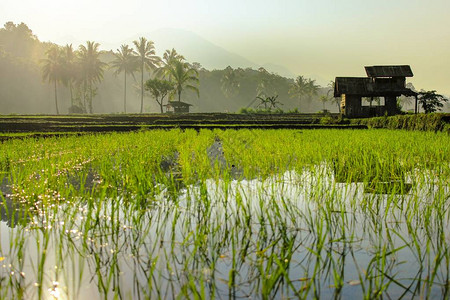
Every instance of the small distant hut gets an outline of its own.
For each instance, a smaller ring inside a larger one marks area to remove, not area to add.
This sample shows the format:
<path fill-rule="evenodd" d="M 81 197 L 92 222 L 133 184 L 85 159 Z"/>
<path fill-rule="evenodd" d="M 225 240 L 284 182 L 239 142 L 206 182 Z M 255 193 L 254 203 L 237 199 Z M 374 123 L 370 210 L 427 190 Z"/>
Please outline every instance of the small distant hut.
<path fill-rule="evenodd" d="M 366 66 L 365 69 L 368 77 L 336 77 L 334 93 L 334 97 L 341 97 L 341 113 L 347 117 L 367 117 L 389 115 L 394 115 L 399 113 L 397 106 L 397 97 L 402 95 L 416 97 L 416 111 L 417 109 L 417 93 L 407 88 L 406 87 L 406 77 L 413 77 L 412 71 L 409 65 L 401 65 L 399 66 Z M 369 105 L 363 105 L 363 98 L 368 99 Z M 373 105 L 373 99 L 379 99 L 378 105 Z M 384 99 L 384 103 L 380 102 Z"/>
<path fill-rule="evenodd" d="M 167 105 L 165 105 L 166 109 L 166 112 L 171 113 L 189 113 L 190 106 L 194 106 L 193 105 L 185 102 L 179 101 L 169 101 Z"/>

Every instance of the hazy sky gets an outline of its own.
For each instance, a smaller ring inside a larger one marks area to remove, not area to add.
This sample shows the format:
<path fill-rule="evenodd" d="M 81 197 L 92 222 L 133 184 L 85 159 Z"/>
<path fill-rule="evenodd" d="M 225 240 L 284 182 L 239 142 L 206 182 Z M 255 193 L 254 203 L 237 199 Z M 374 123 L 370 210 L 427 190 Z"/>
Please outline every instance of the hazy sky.
<path fill-rule="evenodd" d="M 450 94 L 450 0 L 379 0 L 375 1 L 359 0 L 309 0 L 232 0 L 224 1 L 202 0 L 174 0 L 158 1 L 130 0 L 126 1 L 106 0 L 95 1 L 81 0 L 74 1 L 56 0 L 1 0 L 0 5 L 0 24 L 10 21 L 26 23 L 42 41 L 59 41 L 72 37 L 80 41 L 92 40 L 114 44 L 141 33 L 149 32 L 161 28 L 179 28 L 192 31 L 218 45 L 260 64 L 271 63 L 285 66 L 296 74 L 306 75 L 330 80 L 337 76 L 365 76 L 363 65 L 392 64 L 411 64 L 415 77 L 409 80 L 418 88 L 435 89 L 441 93 Z"/>

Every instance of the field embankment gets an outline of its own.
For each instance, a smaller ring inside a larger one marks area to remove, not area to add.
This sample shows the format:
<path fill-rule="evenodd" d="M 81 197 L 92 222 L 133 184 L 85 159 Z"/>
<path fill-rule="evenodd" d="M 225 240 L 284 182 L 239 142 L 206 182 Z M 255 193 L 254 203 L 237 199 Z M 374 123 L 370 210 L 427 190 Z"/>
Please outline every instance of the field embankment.
<path fill-rule="evenodd" d="M 430 114 L 402 115 L 387 117 L 380 117 L 361 119 L 341 119 L 338 114 L 243 114 L 221 113 L 193 113 L 191 114 L 136 114 L 82 115 L 18 115 L 0 116 L 0 140 L 33 136 L 38 137 L 56 136 L 60 135 L 109 132 L 124 132 L 157 129 L 192 129 L 196 130 L 205 129 L 359 129 L 376 128 L 450 132 L 450 114 Z"/>
<path fill-rule="evenodd" d="M 209 113 L 205 114 L 137 114 L 103 115 L 49 116 L 40 115 L 16 116 L 0 116 L 0 133 L 11 135 L 19 135 L 32 132 L 44 135 L 65 133 L 102 132 L 117 132 L 134 131 L 144 129 L 170 129 L 174 128 L 187 129 L 199 129 L 206 128 L 213 129 L 217 128 L 224 129 L 264 128 L 269 129 L 304 129 L 327 128 L 366 128 L 365 125 L 351 124 L 342 124 L 335 122 L 323 123 L 324 114 L 261 114 L 253 115 L 218 113 Z M 337 120 L 339 115 L 335 114 L 326 117 Z"/>
<path fill-rule="evenodd" d="M 369 128 L 401 129 L 409 130 L 430 131 L 441 131 L 445 132 L 450 133 L 450 114 L 436 113 L 431 114 L 423 114 L 405 115 L 401 115 L 386 117 L 380 117 L 361 119 L 356 119 L 350 120 L 350 124 L 357 125 L 363 125 Z"/>

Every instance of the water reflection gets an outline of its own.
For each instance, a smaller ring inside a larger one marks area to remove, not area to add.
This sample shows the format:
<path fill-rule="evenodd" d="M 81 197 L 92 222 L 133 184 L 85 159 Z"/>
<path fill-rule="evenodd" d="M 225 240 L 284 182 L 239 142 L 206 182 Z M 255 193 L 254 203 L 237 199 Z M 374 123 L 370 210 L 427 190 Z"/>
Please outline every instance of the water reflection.
<path fill-rule="evenodd" d="M 431 183 L 416 184 L 405 194 L 385 193 L 367 193 L 364 183 L 339 183 L 324 165 L 315 169 L 288 172 L 265 180 L 208 180 L 184 188 L 160 187 L 159 192 L 144 199 L 131 195 L 109 195 L 101 199 L 74 199 L 61 205 L 45 206 L 41 214 L 32 216 L 28 226 L 8 230 L 2 225 L 2 252 L 6 265 L 0 276 L 15 278 L 2 292 L 3 299 L 14 294 L 20 286 L 25 298 L 49 297 L 56 292 L 55 281 L 61 299 L 110 298 L 240 298 L 244 297 L 269 298 L 355 298 L 448 297 L 449 288 L 448 205 L 449 187 Z"/>
<path fill-rule="evenodd" d="M 11 194 L 12 192 L 7 178 L 6 177 L 2 179 L 0 186 L 0 191 L 1 195 L 0 200 L 0 211 L 1 221 L 6 223 L 7 226 L 13 228 L 20 224 L 24 226 L 28 223 L 30 219 L 28 214 L 29 212 L 29 208 L 26 204 L 22 204 L 17 201 L 11 200 Z"/>

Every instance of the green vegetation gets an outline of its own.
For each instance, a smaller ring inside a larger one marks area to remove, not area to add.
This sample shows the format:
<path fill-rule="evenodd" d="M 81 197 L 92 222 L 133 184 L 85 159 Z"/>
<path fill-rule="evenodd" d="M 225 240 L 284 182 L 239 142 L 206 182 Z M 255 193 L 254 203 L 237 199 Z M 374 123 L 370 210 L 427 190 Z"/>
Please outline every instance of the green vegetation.
<path fill-rule="evenodd" d="M 402 129 L 410 130 L 433 131 L 442 131 L 450 133 L 450 114 L 444 114 L 432 113 L 430 114 L 421 114 L 401 115 L 386 117 L 379 117 L 363 119 L 354 119 L 350 120 L 350 124 L 354 124 L 365 125 L 370 128 Z"/>
<path fill-rule="evenodd" d="M 438 94 L 437 94 L 435 90 L 429 91 L 423 91 L 419 92 L 418 98 L 418 102 L 422 107 L 426 114 L 427 113 L 432 113 L 442 109 L 444 107 L 444 103 L 448 101 L 449 100 L 442 95 Z"/>
<path fill-rule="evenodd" d="M 160 107 L 160 112 L 163 113 L 164 99 L 168 94 L 174 90 L 174 84 L 171 82 L 167 80 L 155 78 L 153 79 L 146 80 L 145 89 L 150 92 L 154 99 L 156 100 Z"/>
<path fill-rule="evenodd" d="M 195 84 L 199 83 L 198 75 L 198 71 L 190 66 L 190 64 L 179 60 L 175 60 L 171 66 L 169 66 L 168 73 L 168 78 L 174 82 L 175 90 L 178 96 L 178 101 L 181 101 L 181 94 L 185 88 L 194 91 L 199 97 L 199 89 Z"/>
<path fill-rule="evenodd" d="M 248 297 L 265 299 L 282 298 L 448 298 L 450 250 L 448 243 L 450 208 L 450 136 L 444 133 L 377 130 L 354 131 L 338 130 L 200 130 L 156 130 L 122 134 L 90 135 L 40 139 L 7 140 L 0 144 L 1 217 L 4 222 L 0 223 L 0 299 L 57 297 L 73 299 L 95 298 L 120 299 L 155 298 L 209 298 Z"/>
<path fill-rule="evenodd" d="M 43 78 L 54 84 L 55 105 L 56 109 L 56 114 L 59 114 L 58 102 L 57 97 L 57 85 L 58 81 L 61 81 L 63 74 L 60 51 L 57 47 L 52 47 L 46 52 L 47 58 L 42 61 L 43 65 L 42 68 Z"/>
<path fill-rule="evenodd" d="M 134 73 L 137 68 L 137 59 L 133 54 L 133 50 L 127 45 L 121 45 L 121 48 L 117 50 L 117 53 L 114 53 L 115 58 L 110 65 L 115 71 L 114 73 L 117 75 L 122 72 L 124 73 L 124 111 L 126 114 L 127 110 L 126 98 L 127 94 L 126 90 L 127 82 L 127 75 L 132 75 L 134 79 Z"/>
<path fill-rule="evenodd" d="M 147 41 L 147 38 L 141 37 L 140 39 L 133 42 L 136 49 L 135 54 L 139 63 L 139 68 L 141 75 L 141 84 L 140 88 L 141 100 L 140 113 L 143 113 L 144 85 L 144 71 L 155 70 L 159 64 L 160 59 L 156 55 L 155 49 L 153 41 Z"/>
<path fill-rule="evenodd" d="M 169 100 L 179 99 L 193 105 L 191 112 L 237 112 L 242 108 L 254 110 L 258 109 L 253 101 L 257 97 L 265 98 L 278 96 L 277 100 L 286 112 L 296 110 L 303 113 L 312 113 L 320 111 L 338 112 L 340 99 L 332 97 L 334 86 L 333 82 L 321 87 L 312 79 L 301 75 L 294 78 L 287 78 L 271 72 L 261 67 L 257 69 L 228 67 L 222 70 L 207 70 L 198 63 L 186 61 L 185 57 L 173 49 L 164 51 L 161 58 L 156 54 L 154 42 L 143 37 L 134 41 L 132 45 L 123 45 L 115 51 L 99 51 L 99 43 L 87 42 L 74 49 L 72 45 L 59 46 L 48 42 L 41 42 L 24 23 L 18 25 L 8 21 L 0 31 L 0 98 L 2 102 L 0 114 L 20 113 L 25 114 L 73 113 L 78 114 L 90 112 L 101 113 L 144 112 L 161 112 L 159 101 L 149 101 L 150 95 L 145 93 L 144 85 L 147 80 L 156 78 L 170 81 L 177 85 L 178 94 L 169 94 Z M 423 94 L 419 100 L 427 113 L 440 108 L 448 112 L 448 105 L 441 106 L 446 99 L 432 91 L 428 93 L 434 100 Z M 400 96 L 399 105 L 406 111 L 413 110 L 414 104 L 410 98 Z M 407 87 L 415 90 L 411 83 L 407 83 Z M 133 77 L 136 72 L 141 76 Z M 117 78 L 122 72 L 124 77 Z M 43 79 L 52 85 L 46 84 Z"/>
<path fill-rule="evenodd" d="M 309 79 L 306 78 L 302 76 L 298 76 L 293 83 L 290 88 L 289 93 L 290 94 L 292 98 L 296 98 L 299 102 L 299 104 L 302 100 L 306 99 L 310 106 L 310 104 L 313 96 L 316 96 L 318 92 L 319 86 L 315 84 L 315 80 Z"/>
<path fill-rule="evenodd" d="M 4 28 L 0 28 L 0 75 L 3 79 L 0 83 L 0 97 L 3 102 L 0 110 L 1 114 L 18 113 L 79 113 L 93 112 L 102 113 L 160 111 L 160 105 L 155 101 L 146 102 L 144 85 L 147 80 L 157 78 L 174 82 L 177 86 L 178 95 L 169 95 L 170 100 L 183 97 L 182 101 L 192 104 L 194 112 L 235 112 L 248 105 L 256 97 L 272 97 L 279 95 L 278 101 L 283 104 L 285 110 L 298 110 L 304 112 L 317 112 L 320 108 L 319 97 L 330 91 L 328 87 L 320 88 L 314 84 L 317 95 L 313 93 L 297 101 L 293 100 L 289 91 L 294 83 L 293 79 L 283 77 L 261 68 L 257 70 L 227 67 L 223 70 L 206 70 L 198 63 L 188 63 L 183 56 L 174 49 L 166 50 L 161 57 L 157 56 L 153 42 L 142 37 L 134 42 L 132 46 L 124 45 L 116 51 L 99 51 L 99 43 L 89 42 L 75 49 L 70 45 L 60 46 L 50 43 L 42 43 L 24 23 L 17 25 L 9 21 Z M 51 76 L 48 68 L 53 62 L 53 70 Z M 42 77 L 51 83 L 51 87 L 42 81 Z M 302 77 L 305 81 L 314 83 L 313 80 Z M 138 71 L 139 79 L 132 76 Z M 123 78 L 116 77 L 123 72 Z M 138 101 L 126 100 L 132 97 Z M 129 96 L 126 91 L 132 91 Z"/>
<path fill-rule="evenodd" d="M 100 60 L 99 44 L 91 41 L 87 41 L 85 46 L 80 44 L 78 54 L 79 70 L 78 77 L 76 80 L 79 87 L 79 98 L 81 101 L 82 108 L 86 111 L 92 114 L 93 112 L 93 106 L 92 101 L 97 92 L 97 87 L 94 85 L 100 83 L 103 79 L 103 74 L 107 64 Z"/>

